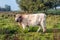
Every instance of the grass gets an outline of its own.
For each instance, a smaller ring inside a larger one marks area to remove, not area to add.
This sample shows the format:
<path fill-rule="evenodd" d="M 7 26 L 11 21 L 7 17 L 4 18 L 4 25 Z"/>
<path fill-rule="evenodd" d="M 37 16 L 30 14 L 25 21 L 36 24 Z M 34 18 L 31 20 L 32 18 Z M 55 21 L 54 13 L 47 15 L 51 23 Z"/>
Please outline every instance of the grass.
<path fill-rule="evenodd" d="M 18 24 L 14 21 L 14 17 L 13 13 L 9 14 L 10 13 L 1 13 L 0 16 L 0 40 L 59 40 L 60 36 L 60 30 L 59 32 L 60 28 L 60 15 L 47 15 L 46 24 L 47 22 L 46 26 L 47 28 L 47 32 L 46 33 L 42 33 L 42 28 L 41 31 L 37 33 L 36 31 L 38 27 L 32 28 L 31 26 L 30 29 L 29 33 L 26 27 L 26 30 L 22 30 L 22 28 L 18 26 Z"/>

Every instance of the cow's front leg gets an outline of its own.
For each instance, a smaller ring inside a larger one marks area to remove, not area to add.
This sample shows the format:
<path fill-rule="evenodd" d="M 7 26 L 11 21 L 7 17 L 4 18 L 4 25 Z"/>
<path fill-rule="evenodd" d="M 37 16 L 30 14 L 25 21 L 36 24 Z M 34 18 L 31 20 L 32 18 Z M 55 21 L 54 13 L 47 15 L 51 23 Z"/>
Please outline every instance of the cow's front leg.
<path fill-rule="evenodd" d="M 22 23 L 22 26 L 25 31 L 25 29 L 26 25 Z"/>
<path fill-rule="evenodd" d="M 29 27 L 29 25 L 27 25 L 28 31 L 30 30 Z"/>

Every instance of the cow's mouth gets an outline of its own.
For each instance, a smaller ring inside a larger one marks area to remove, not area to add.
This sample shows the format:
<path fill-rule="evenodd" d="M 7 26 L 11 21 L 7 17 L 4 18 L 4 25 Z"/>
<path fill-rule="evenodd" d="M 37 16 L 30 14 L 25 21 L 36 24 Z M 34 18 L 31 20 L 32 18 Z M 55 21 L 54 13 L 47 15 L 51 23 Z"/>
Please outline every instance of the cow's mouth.
<path fill-rule="evenodd" d="M 20 22 L 21 24 L 22 20 L 21 18 L 20 18 L 16 20 L 16 22 Z"/>

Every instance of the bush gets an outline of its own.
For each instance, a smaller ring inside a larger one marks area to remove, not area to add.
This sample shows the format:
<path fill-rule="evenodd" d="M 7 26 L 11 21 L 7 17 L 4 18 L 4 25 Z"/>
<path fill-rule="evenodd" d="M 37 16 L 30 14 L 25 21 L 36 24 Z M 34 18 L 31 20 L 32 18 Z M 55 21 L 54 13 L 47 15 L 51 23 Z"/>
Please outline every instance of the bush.
<path fill-rule="evenodd" d="M 19 27 L 17 26 L 12 27 L 10 26 L 2 26 L 4 27 L 0 27 L 0 34 L 13 34 L 18 33 L 18 31 Z"/>

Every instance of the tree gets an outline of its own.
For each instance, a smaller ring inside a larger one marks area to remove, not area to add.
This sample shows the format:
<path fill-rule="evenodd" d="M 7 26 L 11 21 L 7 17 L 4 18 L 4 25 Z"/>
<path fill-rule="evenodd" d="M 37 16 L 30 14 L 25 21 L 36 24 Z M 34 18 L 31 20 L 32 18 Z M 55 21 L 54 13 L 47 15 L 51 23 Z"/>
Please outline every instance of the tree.
<path fill-rule="evenodd" d="M 47 1 L 41 0 L 16 0 L 17 3 L 21 9 L 21 10 L 31 12 L 39 11 L 49 9 L 47 8 L 52 8 L 53 3 L 51 1 L 45 0 Z"/>
<path fill-rule="evenodd" d="M 5 5 L 5 10 L 7 11 L 11 11 L 11 7 L 9 5 Z"/>
<path fill-rule="evenodd" d="M 0 11 L 11 11 L 11 7 L 9 5 L 5 5 L 4 9 L 3 7 L 0 7 Z"/>

